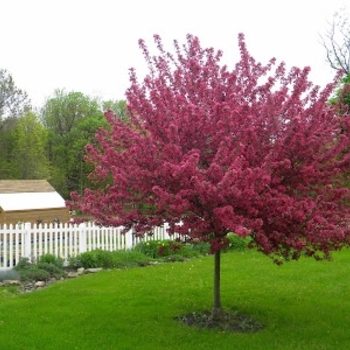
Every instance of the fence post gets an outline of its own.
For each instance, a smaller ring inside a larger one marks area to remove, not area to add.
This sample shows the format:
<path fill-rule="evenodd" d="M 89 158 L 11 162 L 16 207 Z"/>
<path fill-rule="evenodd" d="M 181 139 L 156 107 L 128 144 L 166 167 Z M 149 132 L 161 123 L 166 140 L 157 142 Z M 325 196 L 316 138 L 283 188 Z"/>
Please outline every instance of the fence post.
<path fill-rule="evenodd" d="M 29 222 L 27 222 L 23 224 L 23 231 L 22 244 L 24 245 L 23 250 L 23 257 L 29 259 L 30 261 L 32 256 L 31 237 L 31 223 Z"/>
<path fill-rule="evenodd" d="M 125 247 L 127 250 L 132 249 L 133 243 L 133 232 L 131 228 L 130 230 L 126 232 L 125 237 L 126 238 L 125 241 Z"/>
<path fill-rule="evenodd" d="M 168 240 L 172 238 L 170 237 L 168 232 L 169 226 L 170 225 L 166 222 L 167 223 L 164 223 L 162 227 L 163 233 L 163 239 Z"/>
<path fill-rule="evenodd" d="M 79 226 L 79 254 L 83 253 L 87 251 L 87 236 L 86 223 L 81 223 Z"/>

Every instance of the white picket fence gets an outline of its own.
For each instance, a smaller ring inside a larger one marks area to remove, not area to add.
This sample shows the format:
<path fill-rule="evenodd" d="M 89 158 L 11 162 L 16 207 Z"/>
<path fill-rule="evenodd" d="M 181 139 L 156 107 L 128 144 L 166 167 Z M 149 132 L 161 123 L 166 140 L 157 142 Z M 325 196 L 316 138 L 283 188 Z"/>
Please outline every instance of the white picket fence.
<path fill-rule="evenodd" d="M 10 269 L 18 263 L 20 259 L 25 257 L 35 261 L 42 255 L 49 253 L 61 258 L 66 262 L 70 258 L 87 251 L 98 249 L 112 251 L 130 249 L 135 245 L 141 241 L 154 240 L 162 240 L 176 238 L 175 236 L 169 236 L 167 232 L 166 224 L 160 227 L 155 227 L 152 233 L 143 237 L 136 237 L 131 230 L 122 235 L 122 227 L 105 227 L 97 226 L 91 222 L 79 224 L 54 224 L 32 225 L 30 223 L 11 225 L 3 225 L 0 229 L 0 271 Z"/>

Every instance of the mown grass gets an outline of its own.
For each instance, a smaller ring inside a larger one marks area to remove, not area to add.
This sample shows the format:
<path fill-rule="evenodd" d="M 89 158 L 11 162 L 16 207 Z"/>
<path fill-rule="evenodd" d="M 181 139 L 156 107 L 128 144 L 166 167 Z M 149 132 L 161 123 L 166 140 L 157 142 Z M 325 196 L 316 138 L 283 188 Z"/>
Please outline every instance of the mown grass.
<path fill-rule="evenodd" d="M 213 257 L 199 258 L 184 262 L 162 264 L 148 267 L 105 271 L 58 283 L 34 293 L 17 295 L 0 292 L 0 348 L 8 350 L 61 349 L 119 349 L 141 350 L 154 349 L 269 349 L 306 349 L 348 349 L 350 341 L 350 250 L 336 253 L 332 262 L 318 262 L 308 259 L 287 263 L 280 267 L 276 266 L 266 257 L 254 251 L 246 251 L 222 254 L 222 301 L 224 306 L 252 316 L 265 324 L 265 329 L 259 332 L 241 334 L 192 328 L 173 320 L 175 316 L 195 311 L 202 311 L 210 308 L 212 299 Z"/>

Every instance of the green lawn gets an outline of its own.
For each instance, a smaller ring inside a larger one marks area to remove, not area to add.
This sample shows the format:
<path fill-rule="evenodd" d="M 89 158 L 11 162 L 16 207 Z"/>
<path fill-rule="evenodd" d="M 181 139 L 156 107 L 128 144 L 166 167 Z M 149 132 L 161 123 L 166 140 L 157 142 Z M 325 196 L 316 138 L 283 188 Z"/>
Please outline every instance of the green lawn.
<path fill-rule="evenodd" d="M 333 262 L 317 262 L 311 259 L 287 263 L 279 267 L 274 265 L 267 257 L 253 251 L 227 253 L 222 255 L 222 301 L 224 306 L 253 316 L 265 324 L 265 330 L 251 334 L 237 334 L 210 330 L 201 330 L 186 326 L 174 320 L 177 315 L 210 308 L 212 299 L 212 285 L 213 257 L 195 259 L 187 262 L 163 264 L 142 268 L 106 271 L 58 283 L 35 293 L 18 295 L 6 293 L 0 288 L 0 349 L 8 350 L 89 349 L 103 350 L 184 349 L 248 349 L 318 350 L 329 349 L 349 349 L 350 339 L 350 250 L 335 254 Z"/>

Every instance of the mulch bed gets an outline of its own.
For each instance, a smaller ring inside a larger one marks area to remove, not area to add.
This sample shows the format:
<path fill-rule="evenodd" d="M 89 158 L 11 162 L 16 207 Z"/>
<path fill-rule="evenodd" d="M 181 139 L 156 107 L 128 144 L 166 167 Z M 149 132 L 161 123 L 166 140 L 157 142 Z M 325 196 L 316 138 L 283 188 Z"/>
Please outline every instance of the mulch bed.
<path fill-rule="evenodd" d="M 212 311 L 206 311 L 202 312 L 195 312 L 184 315 L 177 316 L 175 319 L 189 326 L 208 329 L 217 329 L 221 331 L 225 331 L 247 333 L 256 332 L 262 330 L 264 327 L 262 323 L 254 320 L 251 316 L 247 315 L 240 314 L 237 312 L 224 312 L 218 317 L 213 317 Z"/>

